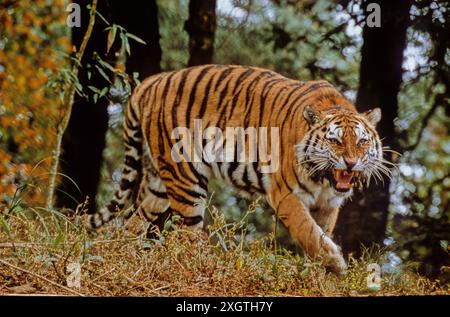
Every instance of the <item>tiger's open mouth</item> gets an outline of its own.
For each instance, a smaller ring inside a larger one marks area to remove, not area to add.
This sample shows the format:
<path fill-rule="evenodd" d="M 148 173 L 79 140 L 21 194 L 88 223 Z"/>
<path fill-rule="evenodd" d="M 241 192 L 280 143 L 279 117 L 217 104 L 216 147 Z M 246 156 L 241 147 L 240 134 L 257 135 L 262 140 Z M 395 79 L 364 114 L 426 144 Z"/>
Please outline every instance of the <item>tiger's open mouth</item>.
<path fill-rule="evenodd" d="M 354 185 L 358 179 L 360 172 L 358 172 L 336 169 L 332 169 L 332 174 L 334 178 L 334 186 L 336 190 L 343 192 L 345 192 L 353 188 Z"/>

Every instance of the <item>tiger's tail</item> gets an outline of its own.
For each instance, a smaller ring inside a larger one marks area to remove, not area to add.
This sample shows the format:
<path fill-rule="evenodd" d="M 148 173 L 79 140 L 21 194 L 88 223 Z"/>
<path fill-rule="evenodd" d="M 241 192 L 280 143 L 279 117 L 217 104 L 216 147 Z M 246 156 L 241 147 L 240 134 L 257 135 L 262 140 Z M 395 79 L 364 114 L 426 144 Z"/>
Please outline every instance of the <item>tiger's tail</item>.
<path fill-rule="evenodd" d="M 142 134 L 140 120 L 140 113 L 139 104 L 131 99 L 128 103 L 124 123 L 124 129 L 123 136 L 125 147 L 125 155 L 124 164 L 121 175 L 120 187 L 115 193 L 113 198 L 107 206 L 98 210 L 93 214 L 89 215 L 88 220 L 88 226 L 93 229 L 99 227 L 113 219 L 116 215 L 118 211 L 122 210 L 136 192 L 136 188 L 139 186 L 142 175 Z"/>

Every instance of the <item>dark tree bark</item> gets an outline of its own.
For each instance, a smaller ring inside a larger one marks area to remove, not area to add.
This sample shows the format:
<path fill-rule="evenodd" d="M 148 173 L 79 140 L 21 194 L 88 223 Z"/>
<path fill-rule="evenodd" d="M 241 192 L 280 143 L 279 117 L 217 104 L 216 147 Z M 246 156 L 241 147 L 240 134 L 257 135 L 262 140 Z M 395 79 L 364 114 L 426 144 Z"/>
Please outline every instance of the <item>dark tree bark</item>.
<path fill-rule="evenodd" d="M 379 106 L 382 110 L 382 119 L 378 126 L 378 130 L 383 141 L 383 145 L 399 151 L 394 125 L 394 120 L 397 116 L 398 103 L 397 96 L 402 80 L 402 71 L 403 53 L 406 46 L 406 32 L 410 22 L 409 12 L 412 2 L 411 0 L 394 1 L 390 0 L 369 1 L 380 4 L 381 10 L 381 27 L 364 27 L 363 34 L 364 43 L 362 49 L 362 57 L 360 69 L 360 82 L 356 101 L 357 107 L 360 112 Z M 357 193 L 349 203 L 344 206 L 339 218 L 336 236 L 346 254 L 352 252 L 356 255 L 360 255 L 361 245 L 369 247 L 374 243 L 381 244 L 385 238 L 389 201 L 389 180 L 385 178 L 384 185 L 372 185 L 361 193 Z M 388 152 L 385 157 L 392 159 Z M 365 1 L 364 10 L 369 2 Z"/>
<path fill-rule="evenodd" d="M 139 78 L 143 79 L 162 70 L 160 66 L 162 54 L 160 43 L 160 39 L 158 19 L 158 10 L 156 0 L 134 0 L 132 5 L 126 4 L 122 1 L 116 1 L 112 2 L 114 21 L 125 28 L 130 33 L 140 38 L 146 42 L 146 46 L 131 39 L 130 42 L 131 55 L 127 57 L 126 68 L 128 74 L 135 72 L 139 73 Z"/>
<path fill-rule="evenodd" d="M 89 99 L 76 97 L 71 118 L 63 140 L 60 172 L 65 175 L 62 179 L 57 191 L 57 205 L 74 209 L 78 203 L 89 197 L 88 212 L 92 212 L 96 209 L 95 200 L 99 183 L 102 160 L 102 155 L 105 145 L 105 137 L 108 126 L 107 101 L 104 97 L 94 103 L 88 91 Z M 141 80 L 147 76 L 160 71 L 161 51 L 159 43 L 158 14 L 155 0 L 146 1 L 142 0 L 134 1 L 132 5 L 122 1 L 111 0 L 107 1 L 103 0 L 98 2 L 98 11 L 111 22 L 121 25 L 129 32 L 143 39 L 147 44 L 146 46 L 130 39 L 131 55 L 127 60 L 127 73 L 139 72 Z M 114 47 L 107 55 L 106 50 L 106 25 L 101 19 L 97 18 L 93 33 L 86 49 L 83 65 L 90 61 L 95 51 L 111 63 L 114 63 Z M 91 0 L 77 0 L 82 9 L 82 27 L 72 29 L 72 42 L 78 48 L 86 30 L 90 12 L 85 7 Z M 79 72 L 79 80 L 84 87 L 91 85 L 97 87 L 105 87 L 109 83 L 101 76 L 92 71 L 92 78 L 88 79 L 84 68 Z M 78 188 L 73 184 L 77 184 Z"/>
<path fill-rule="evenodd" d="M 212 63 L 214 47 L 214 38 L 216 26 L 216 15 L 215 11 L 216 5 L 216 0 L 190 0 L 189 5 L 189 18 L 185 23 L 185 29 L 189 35 L 189 50 L 190 56 L 188 64 L 190 66 Z"/>
<path fill-rule="evenodd" d="M 108 127 L 107 100 L 101 97 L 96 104 L 92 99 L 92 93 L 86 90 L 88 95 L 87 99 L 77 95 L 75 98 L 71 117 L 66 131 L 63 138 L 60 171 L 63 175 L 57 190 L 57 206 L 62 207 L 75 208 L 79 202 L 83 202 L 88 195 L 89 199 L 88 210 L 93 211 L 95 207 L 95 198 L 100 177 L 100 169 L 102 161 L 102 154 L 105 144 L 105 135 Z M 90 62 L 95 51 L 105 58 L 106 48 L 106 38 L 104 30 L 107 26 L 102 20 L 97 17 L 91 37 L 86 48 L 82 62 L 83 66 Z M 79 4 L 82 12 L 81 19 L 81 27 L 72 27 L 72 42 L 75 47 L 79 48 L 88 25 L 89 13 L 87 6 L 92 1 L 86 0 L 72 1 Z M 81 68 L 79 72 L 79 81 L 85 87 L 89 85 L 97 87 L 104 87 L 108 85 L 107 81 L 93 71 L 92 76 L 89 80 L 85 68 Z M 99 1 L 97 11 L 109 18 L 106 14 L 108 10 L 108 1 Z"/>

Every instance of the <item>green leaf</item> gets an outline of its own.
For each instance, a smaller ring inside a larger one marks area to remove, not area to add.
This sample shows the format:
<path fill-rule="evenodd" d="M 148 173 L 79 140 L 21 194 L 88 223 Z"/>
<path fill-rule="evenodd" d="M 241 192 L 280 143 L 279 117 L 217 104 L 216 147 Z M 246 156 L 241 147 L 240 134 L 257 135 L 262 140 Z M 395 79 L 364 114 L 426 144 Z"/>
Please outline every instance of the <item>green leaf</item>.
<path fill-rule="evenodd" d="M 169 230 L 172 226 L 172 222 L 171 220 L 167 220 L 164 224 L 164 229 L 165 231 Z"/>
<path fill-rule="evenodd" d="M 100 97 L 101 97 L 105 96 L 108 91 L 108 87 L 105 87 L 101 90 L 99 98 Z"/>
<path fill-rule="evenodd" d="M 111 83 L 110 79 L 109 78 L 102 68 L 97 65 L 95 65 L 96 68 L 101 76 L 110 83 Z"/>
<path fill-rule="evenodd" d="M 0 216 L 0 223 L 1 227 L 7 234 L 10 239 L 12 238 L 11 232 L 8 225 L 2 216 Z"/>
<path fill-rule="evenodd" d="M 140 84 L 139 75 L 139 73 L 137 72 L 133 72 L 133 81 L 136 85 Z"/>
<path fill-rule="evenodd" d="M 125 41 L 124 39 L 125 44 L 125 48 L 128 55 L 132 54 L 131 53 L 130 45 L 127 37 L 124 37 Z"/>
<path fill-rule="evenodd" d="M 132 39 L 139 43 L 146 45 L 147 43 L 143 40 L 135 35 L 132 34 L 127 32 L 126 35 L 127 37 Z"/>
<path fill-rule="evenodd" d="M 104 61 L 99 57 L 97 57 L 97 61 L 99 62 L 102 67 L 106 68 L 112 72 L 115 73 L 116 71 L 116 69 L 108 63 Z"/>
<path fill-rule="evenodd" d="M 75 87 L 77 92 L 80 94 L 82 94 L 83 90 L 83 88 L 80 82 L 76 81 L 77 82 L 74 82 Z"/>
<path fill-rule="evenodd" d="M 129 43 L 128 38 L 125 33 L 121 33 L 120 36 L 122 44 L 122 48 L 125 48 L 126 53 L 129 55 L 130 55 L 130 51 L 131 52 Z"/>
<path fill-rule="evenodd" d="M 57 246 L 63 241 L 64 237 L 63 233 L 59 233 L 57 237 L 54 239 L 53 244 L 55 246 Z"/>
<path fill-rule="evenodd" d="M 102 14 L 101 14 L 96 10 L 95 12 L 100 18 L 102 20 L 109 26 L 110 24 Z"/>
<path fill-rule="evenodd" d="M 99 94 L 100 92 L 100 91 L 97 87 L 89 85 L 88 84 L 88 88 L 95 93 Z"/>
<path fill-rule="evenodd" d="M 107 52 L 109 52 L 114 42 L 116 36 L 117 30 L 117 25 L 113 24 L 108 33 L 107 44 Z"/>

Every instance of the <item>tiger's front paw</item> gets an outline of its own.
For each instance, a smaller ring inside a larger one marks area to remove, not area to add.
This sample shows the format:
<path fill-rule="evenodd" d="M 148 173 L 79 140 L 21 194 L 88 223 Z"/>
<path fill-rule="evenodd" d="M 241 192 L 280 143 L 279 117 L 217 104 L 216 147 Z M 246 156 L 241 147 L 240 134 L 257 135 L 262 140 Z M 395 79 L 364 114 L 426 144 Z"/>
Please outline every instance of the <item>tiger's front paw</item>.
<path fill-rule="evenodd" d="M 345 275 L 347 271 L 347 265 L 343 257 L 339 247 L 328 237 L 324 236 L 322 243 L 323 250 L 322 255 L 323 262 L 326 268 L 339 275 Z"/>
<path fill-rule="evenodd" d="M 333 255 L 324 258 L 324 263 L 325 267 L 334 273 L 341 276 L 345 275 L 347 272 L 347 265 L 344 259 L 341 255 Z"/>

